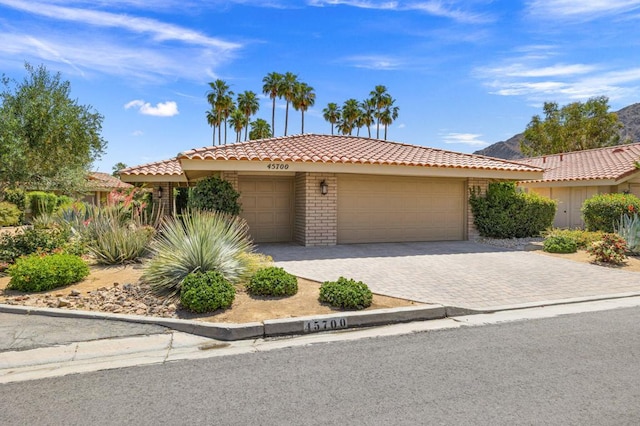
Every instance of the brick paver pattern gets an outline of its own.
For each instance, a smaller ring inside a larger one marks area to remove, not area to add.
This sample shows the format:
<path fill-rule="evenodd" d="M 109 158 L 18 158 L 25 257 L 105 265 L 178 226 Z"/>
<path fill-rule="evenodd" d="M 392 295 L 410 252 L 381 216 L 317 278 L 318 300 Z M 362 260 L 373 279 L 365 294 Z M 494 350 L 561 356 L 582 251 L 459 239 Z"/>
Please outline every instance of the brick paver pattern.
<path fill-rule="evenodd" d="M 621 270 L 548 256 L 538 253 L 511 250 L 466 241 L 462 242 L 444 242 L 342 245 L 323 247 L 306 247 L 284 244 L 272 244 L 260 246 L 258 251 L 272 256 L 277 265 L 298 276 L 317 281 L 335 280 L 340 276 L 364 281 L 375 293 L 427 303 L 432 303 L 469 308 L 485 308 L 569 299 L 616 295 L 630 293 L 640 293 L 640 273 Z"/>

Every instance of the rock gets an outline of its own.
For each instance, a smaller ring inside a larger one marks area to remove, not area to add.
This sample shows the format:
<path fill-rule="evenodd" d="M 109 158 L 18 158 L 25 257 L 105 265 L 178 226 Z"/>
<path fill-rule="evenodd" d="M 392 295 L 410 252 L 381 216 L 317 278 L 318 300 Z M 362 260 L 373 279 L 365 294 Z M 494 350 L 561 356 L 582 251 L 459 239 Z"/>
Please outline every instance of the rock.
<path fill-rule="evenodd" d="M 58 298 L 57 308 L 66 307 L 70 306 L 70 302 L 68 300 L 61 298 L 59 300 Z"/>
<path fill-rule="evenodd" d="M 81 294 L 82 293 L 76 290 L 71 290 L 69 294 L 70 296 L 75 297 L 79 297 Z"/>

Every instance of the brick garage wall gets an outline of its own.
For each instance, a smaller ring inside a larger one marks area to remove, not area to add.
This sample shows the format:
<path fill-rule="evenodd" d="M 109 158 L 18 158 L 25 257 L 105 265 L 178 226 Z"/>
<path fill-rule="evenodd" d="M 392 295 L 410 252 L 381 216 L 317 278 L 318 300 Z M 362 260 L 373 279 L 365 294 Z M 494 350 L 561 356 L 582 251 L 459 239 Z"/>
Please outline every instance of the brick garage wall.
<path fill-rule="evenodd" d="M 488 187 L 489 183 L 494 181 L 494 180 L 479 178 L 469 178 L 467 184 L 467 192 L 466 196 L 467 198 L 467 239 L 472 241 L 480 236 L 474 224 L 474 218 L 473 214 L 471 210 L 471 205 L 468 200 L 470 193 L 471 188 L 479 189 L 480 193 L 485 193 Z"/>
<path fill-rule="evenodd" d="M 222 171 L 220 175 L 221 179 L 228 181 L 233 187 L 237 192 L 238 190 L 238 173 L 235 171 Z"/>
<path fill-rule="evenodd" d="M 329 173 L 297 173 L 295 177 L 295 208 L 294 237 L 295 241 L 306 246 L 336 245 L 337 241 L 337 178 L 335 174 Z M 329 192 L 325 195 L 321 195 L 320 184 L 323 180 L 327 183 Z"/>

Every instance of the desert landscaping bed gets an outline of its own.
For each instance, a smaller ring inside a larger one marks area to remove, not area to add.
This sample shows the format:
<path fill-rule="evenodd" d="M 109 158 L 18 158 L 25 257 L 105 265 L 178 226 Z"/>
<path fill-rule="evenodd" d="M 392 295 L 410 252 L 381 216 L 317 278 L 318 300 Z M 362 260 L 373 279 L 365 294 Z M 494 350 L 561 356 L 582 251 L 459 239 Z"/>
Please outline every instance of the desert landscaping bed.
<path fill-rule="evenodd" d="M 142 315 L 175 318 L 194 319 L 211 322 L 241 323 L 303 316 L 328 314 L 341 311 L 318 301 L 320 283 L 298 278 L 299 289 L 296 295 L 284 298 L 253 297 L 239 287 L 232 308 L 202 315 L 194 314 L 180 308 L 178 304 L 155 296 L 149 292 L 149 287 L 139 280 L 143 271 L 140 264 L 108 267 L 92 266 L 90 276 L 79 283 L 45 292 L 27 294 L 6 289 L 10 277 L 0 277 L 0 303 L 14 305 L 96 311 L 112 313 Z M 367 310 L 420 305 L 420 303 L 374 294 L 373 303 Z"/>

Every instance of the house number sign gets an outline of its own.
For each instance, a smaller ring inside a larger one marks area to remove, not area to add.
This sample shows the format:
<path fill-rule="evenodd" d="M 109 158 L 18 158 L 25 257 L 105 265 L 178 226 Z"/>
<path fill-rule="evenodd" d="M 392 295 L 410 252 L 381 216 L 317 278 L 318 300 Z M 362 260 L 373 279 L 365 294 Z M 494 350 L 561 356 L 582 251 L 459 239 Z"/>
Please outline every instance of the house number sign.
<path fill-rule="evenodd" d="M 317 320 L 312 320 L 304 321 L 303 326 L 303 331 L 308 333 L 313 332 L 327 331 L 347 328 L 347 319 L 345 316 L 340 318 L 336 318 Z"/>
<path fill-rule="evenodd" d="M 274 163 L 270 163 L 266 165 L 267 169 L 275 171 L 280 170 L 285 170 L 289 169 L 289 164 L 282 164 Z"/>

